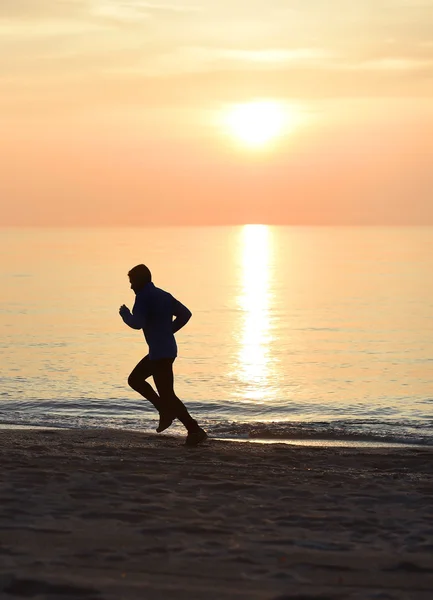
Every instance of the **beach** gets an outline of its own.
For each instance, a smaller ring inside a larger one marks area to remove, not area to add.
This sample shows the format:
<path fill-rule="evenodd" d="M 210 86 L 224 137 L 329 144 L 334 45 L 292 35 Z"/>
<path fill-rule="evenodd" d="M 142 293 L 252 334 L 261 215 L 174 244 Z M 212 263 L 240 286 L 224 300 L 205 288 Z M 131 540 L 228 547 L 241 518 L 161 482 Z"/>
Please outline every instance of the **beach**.
<path fill-rule="evenodd" d="M 111 430 L 1 429 L 1 475 L 0 498 L 0 598 L 5 599 L 25 598 L 136 599 L 274 599 L 278 598 L 341 599 L 430 599 L 433 587 L 433 451 L 420 448 L 309 447 L 284 444 L 259 444 L 210 440 L 199 448 L 184 448 L 182 438 Z"/>

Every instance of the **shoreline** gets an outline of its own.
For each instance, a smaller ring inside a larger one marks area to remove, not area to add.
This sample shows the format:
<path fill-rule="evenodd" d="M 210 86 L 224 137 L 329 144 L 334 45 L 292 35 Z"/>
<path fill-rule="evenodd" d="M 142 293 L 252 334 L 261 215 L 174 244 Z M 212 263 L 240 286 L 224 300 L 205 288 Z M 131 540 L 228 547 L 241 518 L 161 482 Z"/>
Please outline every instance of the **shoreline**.
<path fill-rule="evenodd" d="M 221 442 L 234 443 L 245 443 L 271 445 L 276 444 L 281 444 L 289 446 L 294 446 L 328 448 L 358 448 L 362 449 L 375 448 L 393 449 L 397 450 L 402 449 L 429 449 L 433 452 L 433 445 L 426 444 L 397 442 L 350 439 L 336 439 L 315 437 L 293 438 L 268 438 L 250 437 L 246 438 L 221 437 L 210 435 L 209 440 Z M 0 423 L 0 433 L 2 430 L 45 431 L 49 431 L 53 430 L 62 431 L 91 432 L 112 432 L 130 434 L 136 434 L 158 438 L 162 435 L 155 434 L 154 430 L 145 430 L 113 428 L 100 428 L 92 427 L 84 428 L 66 427 L 45 425 L 29 425 Z M 170 434 L 170 432 L 165 432 L 163 437 L 169 437 L 180 440 L 184 439 L 186 435 L 180 434 Z"/>
<path fill-rule="evenodd" d="M 281 595 L 356 600 L 381 597 L 399 600 L 429 600 L 433 586 L 433 448 L 319 447 L 279 443 L 246 443 L 212 439 L 197 448 L 185 448 L 182 437 L 115 430 L 4 428 L 0 429 L 0 484 L 0 596 L 6 600 L 29 596 L 29 588 L 47 598 L 51 594 L 88 600 L 144 599 L 196 600 L 274 600 Z"/>

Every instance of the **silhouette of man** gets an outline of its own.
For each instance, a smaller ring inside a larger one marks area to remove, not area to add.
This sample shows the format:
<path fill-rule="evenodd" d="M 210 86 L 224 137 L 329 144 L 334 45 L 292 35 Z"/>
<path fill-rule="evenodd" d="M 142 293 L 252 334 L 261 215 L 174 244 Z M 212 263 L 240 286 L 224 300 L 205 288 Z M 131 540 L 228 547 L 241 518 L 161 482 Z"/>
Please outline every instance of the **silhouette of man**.
<path fill-rule="evenodd" d="M 136 293 L 136 298 L 132 312 L 124 305 L 120 306 L 119 313 L 124 322 L 133 329 L 142 329 L 149 348 L 149 354 L 139 362 L 128 377 L 128 385 L 153 404 L 159 413 L 158 433 L 168 429 L 175 418 L 179 419 L 187 430 L 186 445 L 196 445 L 206 439 L 207 434 L 190 415 L 186 407 L 174 392 L 174 383 L 173 364 L 177 354 L 177 346 L 174 334 L 188 322 L 192 315 L 190 311 L 170 294 L 158 288 L 153 284 L 150 270 L 143 263 L 131 269 L 128 274 L 132 290 Z M 145 379 L 153 376 L 157 393 Z"/>

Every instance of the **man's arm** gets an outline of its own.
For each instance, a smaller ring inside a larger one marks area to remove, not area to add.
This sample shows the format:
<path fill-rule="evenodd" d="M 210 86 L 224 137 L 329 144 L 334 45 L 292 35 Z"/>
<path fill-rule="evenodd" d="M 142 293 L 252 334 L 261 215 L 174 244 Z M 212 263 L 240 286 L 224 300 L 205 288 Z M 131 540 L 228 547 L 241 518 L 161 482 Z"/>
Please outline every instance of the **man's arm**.
<path fill-rule="evenodd" d="M 172 325 L 173 329 L 173 333 L 175 333 L 179 330 L 186 325 L 186 324 L 190 319 L 192 315 L 191 311 L 185 306 L 180 302 L 173 297 L 173 314 L 176 318 L 173 320 Z"/>
<path fill-rule="evenodd" d="M 132 314 L 127 305 L 122 305 L 119 310 L 119 313 L 124 322 L 130 327 L 134 329 L 139 330 L 143 328 L 144 324 L 143 320 L 137 312 L 134 307 Z"/>

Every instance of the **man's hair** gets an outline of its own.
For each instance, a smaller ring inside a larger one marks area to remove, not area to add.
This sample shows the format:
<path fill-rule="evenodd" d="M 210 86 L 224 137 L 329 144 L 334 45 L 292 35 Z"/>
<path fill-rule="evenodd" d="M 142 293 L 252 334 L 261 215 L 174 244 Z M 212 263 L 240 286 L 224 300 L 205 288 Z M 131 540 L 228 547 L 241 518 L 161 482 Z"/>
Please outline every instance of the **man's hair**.
<path fill-rule="evenodd" d="M 152 281 L 152 276 L 150 271 L 148 267 L 143 264 L 139 264 L 132 268 L 128 273 L 129 278 L 136 282 L 144 285 Z"/>

